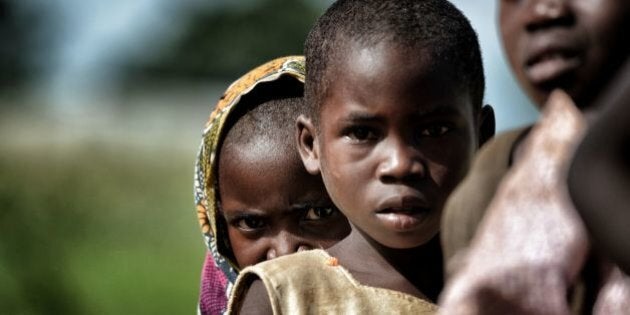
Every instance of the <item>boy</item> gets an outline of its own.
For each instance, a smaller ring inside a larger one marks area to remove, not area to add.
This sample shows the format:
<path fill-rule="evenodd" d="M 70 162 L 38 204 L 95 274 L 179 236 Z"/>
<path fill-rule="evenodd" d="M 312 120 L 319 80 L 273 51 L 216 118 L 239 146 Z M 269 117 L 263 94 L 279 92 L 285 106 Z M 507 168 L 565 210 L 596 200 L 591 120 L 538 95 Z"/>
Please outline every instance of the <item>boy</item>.
<path fill-rule="evenodd" d="M 274 60 L 253 70 L 230 86 L 215 109 L 204 132 L 201 150 L 197 161 L 196 182 L 196 197 L 200 221 L 212 255 L 208 257 L 204 267 L 200 300 L 200 314 L 214 314 L 223 312 L 227 303 L 228 282 L 233 283 L 236 270 L 267 260 L 298 251 L 314 248 L 327 248 L 349 234 L 348 222 L 332 203 L 326 192 L 320 177 L 308 174 L 302 164 L 295 146 L 295 120 L 299 114 L 304 112 L 303 97 L 304 61 L 303 57 L 286 57 Z"/>
<path fill-rule="evenodd" d="M 536 1 L 501 1 L 499 22 L 506 54 L 519 82 L 534 101 L 545 110 L 541 121 L 528 136 L 527 129 L 507 133 L 498 137 L 482 149 L 470 173 L 449 199 L 443 221 L 443 241 L 449 272 L 460 270 L 451 282 L 444 298 L 445 312 L 486 313 L 502 303 L 507 306 L 505 312 L 558 313 L 568 312 L 570 306 L 573 313 L 590 312 L 598 305 L 606 304 L 607 291 L 596 292 L 602 281 L 623 283 L 623 279 L 613 279 L 586 265 L 601 265 L 596 259 L 588 259 L 588 240 L 583 226 L 576 214 L 566 190 L 566 173 L 570 158 L 586 127 L 585 117 L 592 117 L 598 110 L 591 105 L 629 55 L 628 44 L 624 33 L 629 25 L 630 2 L 617 0 L 594 1 L 540 0 Z M 571 293 L 569 287 L 576 284 L 580 271 L 587 288 L 578 285 Z M 572 294 L 571 306 L 566 304 L 566 296 Z M 465 250 L 477 232 L 467 256 Z M 574 105 L 583 112 L 574 111 Z M 563 90 L 552 94 L 553 89 Z"/>
<path fill-rule="evenodd" d="M 298 119 L 298 147 L 306 169 L 313 175 L 320 174 L 333 201 L 349 220 L 353 228 L 349 236 L 326 252 L 312 251 L 289 256 L 251 268 L 240 278 L 231 301 L 231 310 L 244 313 L 371 313 L 396 312 L 435 313 L 434 303 L 442 287 L 441 251 L 438 237 L 441 212 L 447 196 L 465 174 L 475 150 L 494 133 L 494 115 L 489 105 L 482 108 L 484 85 L 483 69 L 477 38 L 467 19 L 450 2 L 438 0 L 416 1 L 342 0 L 333 4 L 317 22 L 306 40 L 307 76 L 305 96 L 312 111 Z M 251 287 L 243 302 L 242 297 L 253 280 Z"/>

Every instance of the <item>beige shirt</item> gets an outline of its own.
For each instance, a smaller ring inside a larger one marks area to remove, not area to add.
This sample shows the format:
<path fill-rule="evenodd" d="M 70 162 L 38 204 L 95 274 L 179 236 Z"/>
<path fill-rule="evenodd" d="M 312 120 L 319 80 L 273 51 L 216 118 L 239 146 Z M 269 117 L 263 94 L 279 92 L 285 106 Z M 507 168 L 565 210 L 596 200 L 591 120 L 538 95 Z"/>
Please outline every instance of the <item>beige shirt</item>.
<path fill-rule="evenodd" d="M 246 268 L 242 271 L 237 280 L 229 304 L 229 314 L 238 314 L 244 298 L 253 280 L 261 278 L 268 293 L 272 309 L 274 314 L 437 314 L 437 305 L 398 291 L 361 285 L 352 276 L 346 269 L 336 263 L 336 259 L 330 256 L 324 250 L 312 250 L 282 257 Z"/>

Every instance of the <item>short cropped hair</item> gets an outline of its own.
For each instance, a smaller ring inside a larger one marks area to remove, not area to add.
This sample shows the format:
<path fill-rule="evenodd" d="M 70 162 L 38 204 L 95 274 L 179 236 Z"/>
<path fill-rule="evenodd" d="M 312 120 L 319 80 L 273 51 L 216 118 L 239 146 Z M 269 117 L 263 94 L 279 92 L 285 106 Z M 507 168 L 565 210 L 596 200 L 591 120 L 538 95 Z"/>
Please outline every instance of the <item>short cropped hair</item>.
<path fill-rule="evenodd" d="M 481 108 L 484 96 L 485 82 L 481 54 L 477 36 L 468 19 L 453 5 L 445 0 L 339 0 L 330 6 L 326 12 L 319 18 L 309 33 L 305 43 L 306 73 L 305 97 L 311 119 L 318 121 L 320 112 L 320 106 L 328 95 L 328 89 L 333 84 L 332 71 L 347 52 L 349 42 L 369 46 L 384 41 L 392 42 L 405 48 L 426 49 L 434 63 L 445 63 L 454 66 L 456 72 L 452 75 L 469 92 L 476 111 Z"/>
<path fill-rule="evenodd" d="M 233 147 L 245 146 L 263 141 L 267 142 L 273 149 L 288 155 L 295 155 L 295 160 L 299 162 L 299 157 L 296 147 L 295 121 L 298 116 L 305 113 L 303 94 L 303 84 L 294 78 L 286 76 L 267 83 L 261 83 L 249 93 L 243 96 L 236 108 L 226 122 L 228 130 L 222 142 L 220 151 L 224 152 Z"/>

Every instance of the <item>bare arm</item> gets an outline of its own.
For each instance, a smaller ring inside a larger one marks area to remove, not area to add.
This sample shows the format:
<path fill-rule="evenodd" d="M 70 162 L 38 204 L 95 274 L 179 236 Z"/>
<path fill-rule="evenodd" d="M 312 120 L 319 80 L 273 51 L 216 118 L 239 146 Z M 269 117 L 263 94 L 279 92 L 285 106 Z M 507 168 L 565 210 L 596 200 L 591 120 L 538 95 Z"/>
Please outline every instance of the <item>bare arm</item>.
<path fill-rule="evenodd" d="M 262 280 L 258 279 L 253 282 L 250 287 L 245 296 L 241 306 L 239 314 L 273 314 L 271 305 L 267 291 Z"/>
<path fill-rule="evenodd" d="M 630 205 L 630 61 L 626 65 L 607 92 L 598 102 L 597 107 L 603 109 L 602 113 L 593 124 L 591 128 L 576 152 L 569 174 L 569 188 L 572 199 L 586 226 L 596 242 L 626 273 L 630 275 Z"/>

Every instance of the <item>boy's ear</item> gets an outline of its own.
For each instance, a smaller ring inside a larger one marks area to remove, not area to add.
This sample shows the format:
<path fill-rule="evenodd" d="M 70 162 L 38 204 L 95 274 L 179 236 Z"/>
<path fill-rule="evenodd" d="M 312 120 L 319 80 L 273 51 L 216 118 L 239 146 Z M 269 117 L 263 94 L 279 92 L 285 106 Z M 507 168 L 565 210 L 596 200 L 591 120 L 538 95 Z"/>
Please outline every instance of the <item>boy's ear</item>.
<path fill-rule="evenodd" d="M 493 108 L 489 105 L 484 105 L 480 111 L 478 115 L 479 115 L 478 119 L 479 125 L 479 148 L 487 141 L 492 138 L 495 134 L 495 117 Z"/>
<path fill-rule="evenodd" d="M 313 175 L 317 175 L 320 173 L 318 140 L 316 135 L 316 131 L 311 120 L 302 115 L 297 118 L 296 124 L 297 128 L 297 148 L 303 163 L 308 173 Z"/>

